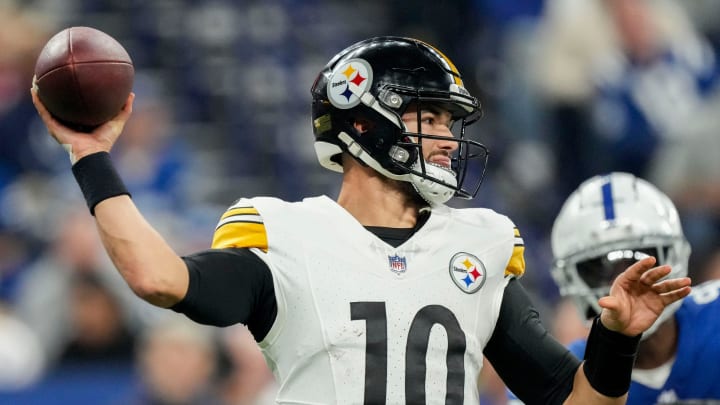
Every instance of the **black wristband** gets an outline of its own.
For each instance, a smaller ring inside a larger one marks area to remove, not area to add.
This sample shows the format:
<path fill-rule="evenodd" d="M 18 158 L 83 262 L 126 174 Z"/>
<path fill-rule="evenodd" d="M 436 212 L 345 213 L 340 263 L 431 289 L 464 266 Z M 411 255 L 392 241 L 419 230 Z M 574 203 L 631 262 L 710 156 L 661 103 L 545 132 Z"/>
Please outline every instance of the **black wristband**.
<path fill-rule="evenodd" d="M 99 152 L 84 157 L 75 163 L 72 167 L 72 171 L 78 184 L 83 194 L 91 214 L 94 215 L 95 206 L 100 202 L 111 197 L 122 195 L 130 195 L 122 180 L 116 171 L 111 160 L 109 153 L 105 152 Z"/>
<path fill-rule="evenodd" d="M 607 329 L 602 323 L 598 315 L 594 321 L 588 338 L 585 353 L 584 372 L 591 386 L 601 394 L 611 397 L 619 397 L 625 394 L 629 389 L 631 381 L 631 375 L 639 344 L 642 334 L 632 337 Z"/>

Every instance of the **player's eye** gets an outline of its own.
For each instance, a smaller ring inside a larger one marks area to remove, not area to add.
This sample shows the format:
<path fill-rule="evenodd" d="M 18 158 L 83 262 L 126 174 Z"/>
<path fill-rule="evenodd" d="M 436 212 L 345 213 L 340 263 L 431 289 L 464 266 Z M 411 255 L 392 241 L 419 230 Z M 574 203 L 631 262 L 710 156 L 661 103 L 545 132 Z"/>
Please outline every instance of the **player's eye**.
<path fill-rule="evenodd" d="M 436 122 L 435 114 L 427 113 L 421 116 L 421 123 L 425 125 L 434 125 Z"/>

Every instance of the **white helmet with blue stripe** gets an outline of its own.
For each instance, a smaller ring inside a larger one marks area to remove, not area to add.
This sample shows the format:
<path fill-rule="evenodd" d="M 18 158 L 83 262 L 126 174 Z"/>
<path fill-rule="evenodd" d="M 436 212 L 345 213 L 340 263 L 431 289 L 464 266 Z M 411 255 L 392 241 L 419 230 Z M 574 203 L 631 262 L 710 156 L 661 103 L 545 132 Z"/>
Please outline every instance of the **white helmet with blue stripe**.
<path fill-rule="evenodd" d="M 670 264 L 673 272 L 667 277 L 682 277 L 687 275 L 690 247 L 684 235 L 676 208 L 669 198 L 649 182 L 627 173 L 615 172 L 610 174 L 591 178 L 582 183 L 567 199 L 554 223 L 551 238 L 554 259 L 552 273 L 562 295 L 572 297 L 582 315 L 589 318 L 599 314 L 601 309 L 596 301 L 607 294 L 614 278 L 633 263 L 646 255 L 655 256 L 658 264 Z M 648 337 L 677 310 L 680 304 L 679 300 L 667 308 L 643 337 Z"/>

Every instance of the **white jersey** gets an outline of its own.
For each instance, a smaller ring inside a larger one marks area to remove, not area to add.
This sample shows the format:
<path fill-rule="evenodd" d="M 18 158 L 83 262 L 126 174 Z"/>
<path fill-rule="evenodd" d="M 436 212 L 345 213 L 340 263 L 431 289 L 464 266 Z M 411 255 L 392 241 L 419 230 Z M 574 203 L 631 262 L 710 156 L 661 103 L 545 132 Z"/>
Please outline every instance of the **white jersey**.
<path fill-rule="evenodd" d="M 367 230 L 345 210 L 327 197 L 316 197 L 293 203 L 271 198 L 241 199 L 230 208 L 218 224 L 213 247 L 251 247 L 268 265 L 272 273 L 278 310 L 275 323 L 260 345 L 280 385 L 277 402 L 291 404 L 333 404 L 480 403 L 477 382 L 483 359 L 483 350 L 494 330 L 504 290 L 510 275 L 520 276 L 524 270 L 522 240 L 510 219 L 487 209 L 454 209 L 444 206 L 434 208 L 427 222 L 407 241 L 395 249 Z"/>

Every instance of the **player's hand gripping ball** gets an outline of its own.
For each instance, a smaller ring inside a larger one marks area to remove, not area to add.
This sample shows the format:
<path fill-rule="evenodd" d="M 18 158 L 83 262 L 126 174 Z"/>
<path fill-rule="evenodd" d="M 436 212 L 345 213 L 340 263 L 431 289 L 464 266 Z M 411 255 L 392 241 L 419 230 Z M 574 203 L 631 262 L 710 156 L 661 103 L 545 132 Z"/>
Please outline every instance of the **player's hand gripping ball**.
<path fill-rule="evenodd" d="M 71 27 L 63 30 L 52 37 L 41 51 L 36 63 L 34 84 L 37 88 L 38 97 L 53 116 L 65 124 L 81 131 L 89 131 L 113 118 L 123 107 L 132 88 L 134 76 L 134 67 L 129 54 L 119 42 L 109 35 L 99 30 L 88 27 Z"/>

